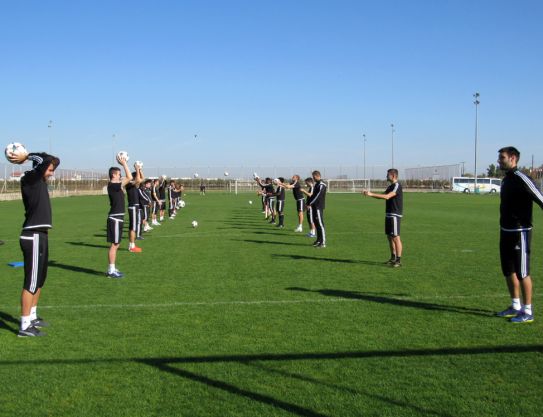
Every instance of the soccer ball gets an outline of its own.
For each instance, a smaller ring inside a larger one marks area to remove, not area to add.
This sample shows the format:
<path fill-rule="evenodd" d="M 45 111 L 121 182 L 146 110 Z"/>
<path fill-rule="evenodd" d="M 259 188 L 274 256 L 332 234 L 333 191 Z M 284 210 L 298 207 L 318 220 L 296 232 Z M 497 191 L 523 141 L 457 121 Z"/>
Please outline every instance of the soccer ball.
<path fill-rule="evenodd" d="M 198 226 L 198 222 L 195 220 L 193 220 L 192 223 L 191 222 L 193 228 L 199 227 Z"/>
<path fill-rule="evenodd" d="M 184 200 L 179 200 L 178 204 L 179 208 L 184 208 L 186 204 Z"/>
<path fill-rule="evenodd" d="M 8 156 L 8 152 L 16 156 L 19 156 L 24 154 L 28 154 L 27 150 L 26 150 L 25 146 L 20 143 L 15 142 L 7 145 L 5 149 L 5 156 L 7 160 L 11 162 Z"/>
<path fill-rule="evenodd" d="M 281 181 L 277 178 L 275 178 L 273 181 L 274 184 L 277 184 Z"/>
<path fill-rule="evenodd" d="M 194 178 L 198 178 L 199 176 L 199 174 L 198 173 L 194 173 L 193 176 Z"/>
<path fill-rule="evenodd" d="M 162 175 L 161 177 L 164 181 L 167 177 L 166 175 Z"/>
<path fill-rule="evenodd" d="M 143 162 L 139 161 L 136 161 L 135 164 L 136 167 L 140 169 L 144 168 L 143 167 Z"/>
<path fill-rule="evenodd" d="M 129 159 L 129 157 L 127 151 L 120 151 L 119 153 L 118 151 L 117 158 L 120 159 L 124 159 L 126 161 L 130 160 Z"/>
<path fill-rule="evenodd" d="M 253 174 L 253 178 L 256 179 L 260 178 L 259 177 L 257 173 L 255 171 Z"/>
<path fill-rule="evenodd" d="M 226 170 L 224 173 L 224 176 L 229 176 L 229 174 Z"/>
<path fill-rule="evenodd" d="M 250 200 L 249 199 L 249 204 L 251 205 L 254 203 Z"/>

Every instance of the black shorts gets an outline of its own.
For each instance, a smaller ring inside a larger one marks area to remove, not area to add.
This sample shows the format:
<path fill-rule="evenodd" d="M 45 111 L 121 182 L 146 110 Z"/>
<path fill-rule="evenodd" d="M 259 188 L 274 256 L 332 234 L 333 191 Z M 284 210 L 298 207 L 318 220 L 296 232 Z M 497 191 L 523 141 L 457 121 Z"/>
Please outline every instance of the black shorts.
<path fill-rule="evenodd" d="M 313 221 L 313 208 L 309 206 L 307 206 L 307 219 L 310 226 L 314 224 Z"/>
<path fill-rule="evenodd" d="M 123 227 L 124 219 L 119 217 L 108 217 L 107 222 L 107 242 L 116 244 L 120 243 L 122 239 Z"/>
<path fill-rule="evenodd" d="M 305 208 L 305 201 L 302 199 L 298 200 L 296 200 L 296 207 L 298 212 L 304 212 Z"/>
<path fill-rule="evenodd" d="M 129 219 L 129 230 L 132 231 L 137 231 L 138 228 L 141 221 L 141 215 L 138 206 L 130 206 L 128 207 Z"/>
<path fill-rule="evenodd" d="M 530 275 L 531 230 L 507 232 L 502 230 L 500 234 L 500 256 L 502 271 L 505 277 L 515 273 L 520 280 Z"/>
<path fill-rule="evenodd" d="M 149 207 L 145 205 L 141 207 L 142 212 L 141 215 L 142 217 L 142 221 L 147 221 L 149 217 Z"/>
<path fill-rule="evenodd" d="M 395 237 L 400 235 L 401 217 L 388 215 L 385 218 L 385 233 L 386 235 Z"/>
<path fill-rule="evenodd" d="M 24 283 L 23 288 L 33 294 L 44 285 L 47 276 L 48 260 L 48 232 L 23 230 L 20 237 L 20 246 L 23 253 L 24 265 Z"/>

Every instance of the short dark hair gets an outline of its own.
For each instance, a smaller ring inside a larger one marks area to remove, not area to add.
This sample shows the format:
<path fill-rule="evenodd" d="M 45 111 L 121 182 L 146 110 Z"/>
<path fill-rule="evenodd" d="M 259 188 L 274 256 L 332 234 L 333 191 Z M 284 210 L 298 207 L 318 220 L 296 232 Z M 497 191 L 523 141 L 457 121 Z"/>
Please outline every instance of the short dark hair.
<path fill-rule="evenodd" d="M 312 172 L 312 175 L 316 175 L 321 176 L 321 175 L 320 171 L 316 170 Z"/>
<path fill-rule="evenodd" d="M 498 150 L 499 153 L 505 153 L 510 156 L 516 156 L 517 160 L 521 159 L 520 158 L 520 153 L 517 148 L 516 148 L 512 146 L 506 146 L 508 147 L 504 147 Z"/>
<path fill-rule="evenodd" d="M 396 177 L 400 176 L 399 175 L 398 170 L 394 168 L 392 168 L 387 170 L 387 173 L 391 173 L 392 174 Z"/>
<path fill-rule="evenodd" d="M 110 181 L 113 177 L 113 173 L 119 171 L 120 173 L 120 168 L 116 167 L 110 167 L 109 170 L 108 174 L 109 176 Z"/>
<path fill-rule="evenodd" d="M 277 178 L 281 181 L 279 182 L 284 182 L 285 181 L 284 177 L 279 177 Z"/>
<path fill-rule="evenodd" d="M 313 178 L 309 177 L 304 180 L 306 182 L 314 182 Z"/>

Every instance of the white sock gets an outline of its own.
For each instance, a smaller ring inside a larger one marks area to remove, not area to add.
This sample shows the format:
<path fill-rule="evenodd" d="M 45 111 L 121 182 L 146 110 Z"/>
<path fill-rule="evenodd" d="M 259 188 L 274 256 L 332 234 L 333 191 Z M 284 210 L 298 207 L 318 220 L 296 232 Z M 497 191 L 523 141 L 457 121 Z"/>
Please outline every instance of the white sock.
<path fill-rule="evenodd" d="M 116 264 L 109 264 L 108 274 L 109 273 L 111 273 L 115 271 L 116 270 L 115 265 Z"/>
<path fill-rule="evenodd" d="M 524 305 L 523 309 L 525 313 L 525 314 L 532 315 L 532 306 L 531 304 L 528 304 Z"/>
<path fill-rule="evenodd" d="M 129 242 L 129 249 L 133 248 L 134 246 L 135 248 L 135 243 Z"/>
<path fill-rule="evenodd" d="M 31 322 L 30 316 L 21 316 L 21 322 L 20 326 L 21 330 L 25 330 L 30 326 Z"/>
<path fill-rule="evenodd" d="M 515 310 L 519 310 L 521 309 L 521 305 L 520 298 L 512 298 L 512 305 Z"/>
<path fill-rule="evenodd" d="M 31 321 L 37 319 L 37 307 L 31 307 L 30 318 Z"/>

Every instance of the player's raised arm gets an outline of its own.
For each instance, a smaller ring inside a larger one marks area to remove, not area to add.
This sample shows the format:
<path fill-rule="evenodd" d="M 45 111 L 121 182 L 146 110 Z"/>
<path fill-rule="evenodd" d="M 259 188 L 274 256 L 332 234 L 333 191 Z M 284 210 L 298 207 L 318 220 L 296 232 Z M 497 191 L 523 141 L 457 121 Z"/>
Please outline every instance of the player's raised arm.
<path fill-rule="evenodd" d="M 123 187 L 125 186 L 133 179 L 132 174 L 128 166 L 126 158 L 119 154 L 118 154 L 116 158 L 118 163 L 122 166 L 125 172 L 125 177 L 123 178 L 121 183 Z"/>
<path fill-rule="evenodd" d="M 133 179 L 135 185 L 138 186 L 143 182 L 144 176 L 142 169 L 142 164 L 139 160 L 134 163 L 134 167 L 136 175 Z"/>

